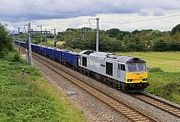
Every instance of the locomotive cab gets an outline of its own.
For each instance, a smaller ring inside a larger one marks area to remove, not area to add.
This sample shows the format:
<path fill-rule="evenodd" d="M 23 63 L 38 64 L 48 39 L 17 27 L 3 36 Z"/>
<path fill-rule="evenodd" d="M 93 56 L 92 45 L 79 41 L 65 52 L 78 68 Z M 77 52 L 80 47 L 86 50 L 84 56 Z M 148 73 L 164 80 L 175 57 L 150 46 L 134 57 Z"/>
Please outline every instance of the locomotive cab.
<path fill-rule="evenodd" d="M 147 81 L 147 76 L 148 78 L 147 74 L 147 70 L 146 65 L 145 63 L 129 63 L 125 66 L 127 66 L 126 81 L 127 83 L 132 82 L 134 83 L 145 82 Z"/>
<path fill-rule="evenodd" d="M 146 63 L 145 61 L 138 58 L 133 58 L 127 62 L 126 65 L 126 81 L 125 81 L 128 87 L 128 89 L 132 89 L 136 90 L 136 89 L 141 91 L 145 89 L 148 85 L 149 87 L 149 83 L 147 81 L 148 77 L 148 73 Z"/>

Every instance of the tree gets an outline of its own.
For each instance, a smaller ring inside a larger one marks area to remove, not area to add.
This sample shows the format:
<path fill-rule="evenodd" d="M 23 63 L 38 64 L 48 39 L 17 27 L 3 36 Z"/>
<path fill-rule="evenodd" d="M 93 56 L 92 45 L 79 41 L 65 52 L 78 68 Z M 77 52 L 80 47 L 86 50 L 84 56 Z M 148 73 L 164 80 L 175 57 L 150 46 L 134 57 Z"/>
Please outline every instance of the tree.
<path fill-rule="evenodd" d="M 136 34 L 141 33 L 139 32 L 141 31 L 135 30 L 131 32 L 133 33 L 131 34 Z"/>
<path fill-rule="evenodd" d="M 163 40 L 162 39 L 158 40 L 158 41 L 154 43 L 153 48 L 152 46 L 153 51 L 167 51 L 168 50 L 168 46 L 166 42 Z"/>
<path fill-rule="evenodd" d="M 106 33 L 111 37 L 115 37 L 119 34 L 120 30 L 116 28 L 113 28 L 106 31 Z"/>
<path fill-rule="evenodd" d="M 169 44 L 168 50 L 171 51 L 180 51 L 180 43 L 177 42 L 173 40 L 173 42 L 172 40 Z"/>
<path fill-rule="evenodd" d="M 57 40 L 59 41 L 63 41 L 65 37 L 64 33 L 60 33 L 62 34 L 57 34 Z"/>
<path fill-rule="evenodd" d="M 161 37 L 163 35 L 161 31 L 157 30 L 154 30 L 150 32 L 151 39 L 153 39 Z"/>
<path fill-rule="evenodd" d="M 172 29 L 171 34 L 173 35 L 177 33 L 178 32 L 180 32 L 180 24 L 177 25 Z"/>
<path fill-rule="evenodd" d="M 180 35 L 178 31 L 179 26 L 178 25 L 173 29 L 172 33 L 175 29 L 176 30 L 174 35 L 172 35 L 170 31 L 166 31 L 162 32 L 158 30 L 146 29 L 148 30 L 136 30 L 131 32 L 127 31 L 120 31 L 119 29 L 115 28 L 110 29 L 106 31 L 100 31 L 100 51 L 174 51 L 179 50 L 180 39 Z M 65 33 L 64 31 L 64 41 L 65 41 L 64 45 L 68 47 L 74 48 L 95 50 L 96 44 L 96 33 L 92 31 L 93 32 L 87 31 L 83 32 L 78 30 L 78 29 L 69 28 Z M 85 30 L 86 29 L 87 30 L 91 28 L 82 28 Z"/>
<path fill-rule="evenodd" d="M 66 31 L 67 32 L 75 32 L 75 29 L 71 28 L 67 28 Z"/>
<path fill-rule="evenodd" d="M 1 58 L 7 54 L 7 53 L 13 49 L 12 42 L 12 37 L 3 25 L 0 24 L 0 58 Z"/>

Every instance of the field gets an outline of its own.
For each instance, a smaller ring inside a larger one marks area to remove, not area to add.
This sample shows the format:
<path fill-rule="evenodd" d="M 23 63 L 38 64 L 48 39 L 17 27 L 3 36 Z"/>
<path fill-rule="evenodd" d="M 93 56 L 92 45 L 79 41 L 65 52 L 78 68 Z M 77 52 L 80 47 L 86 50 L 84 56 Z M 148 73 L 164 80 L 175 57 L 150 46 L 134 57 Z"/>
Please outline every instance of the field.
<path fill-rule="evenodd" d="M 80 111 L 75 107 L 68 102 L 66 98 L 55 89 L 52 85 L 42 78 L 41 74 L 39 74 L 37 70 L 33 68 L 29 68 L 25 63 L 16 63 L 3 60 L 0 60 L 0 121 L 10 121 L 8 122 L 15 121 L 49 121 L 53 122 L 58 121 L 67 122 L 78 122 L 85 121 L 82 112 Z"/>
<path fill-rule="evenodd" d="M 148 67 L 152 68 L 155 67 L 160 67 L 163 71 L 168 72 L 180 72 L 180 52 L 130 52 L 126 53 L 115 53 L 119 55 L 124 55 L 140 57 L 140 58 L 145 60 L 147 63 Z"/>
<path fill-rule="evenodd" d="M 62 49 L 71 50 L 69 51 L 77 52 L 78 53 L 82 51 L 81 49 L 74 49 L 66 46 L 65 48 L 63 45 L 65 42 L 63 41 L 58 41 L 56 47 Z M 54 41 L 52 40 L 48 40 L 47 42 L 43 42 L 39 44 L 42 45 L 47 46 L 54 47 Z"/>
<path fill-rule="evenodd" d="M 180 104 L 180 52 L 130 52 L 126 53 L 115 53 L 121 55 L 125 55 L 139 57 L 145 60 L 146 61 L 149 68 L 158 67 L 163 71 L 150 71 L 149 74 L 149 80 L 150 86 L 145 90 L 153 94 L 155 94 L 159 96 L 169 100 L 176 103 Z"/>
<path fill-rule="evenodd" d="M 54 43 L 54 40 L 47 40 L 49 41 L 45 42 L 39 43 L 43 45 L 48 45 L 53 47 Z M 59 46 L 61 46 L 66 42 L 62 41 L 57 41 L 56 45 Z"/>

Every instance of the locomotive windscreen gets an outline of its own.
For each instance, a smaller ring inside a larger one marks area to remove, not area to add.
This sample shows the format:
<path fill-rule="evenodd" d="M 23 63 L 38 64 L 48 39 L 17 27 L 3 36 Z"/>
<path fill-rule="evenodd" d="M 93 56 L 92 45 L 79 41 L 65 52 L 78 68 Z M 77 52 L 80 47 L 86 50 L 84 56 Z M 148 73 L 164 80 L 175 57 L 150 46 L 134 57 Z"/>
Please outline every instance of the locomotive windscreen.
<path fill-rule="evenodd" d="M 131 72 L 142 72 L 147 71 L 146 64 L 144 63 L 131 63 L 127 64 L 128 71 Z"/>

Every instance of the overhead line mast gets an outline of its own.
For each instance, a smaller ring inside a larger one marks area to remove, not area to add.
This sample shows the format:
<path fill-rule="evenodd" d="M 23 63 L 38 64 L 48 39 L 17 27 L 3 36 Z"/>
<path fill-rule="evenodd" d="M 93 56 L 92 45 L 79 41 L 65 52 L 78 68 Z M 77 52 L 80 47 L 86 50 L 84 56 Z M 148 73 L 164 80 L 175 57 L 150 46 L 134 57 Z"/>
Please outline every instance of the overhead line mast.
<path fill-rule="evenodd" d="M 89 23 L 91 26 L 90 20 L 96 20 L 96 52 L 99 52 L 99 18 L 91 18 L 89 19 Z"/>
<path fill-rule="evenodd" d="M 96 52 L 99 52 L 99 18 L 96 18 L 97 23 L 96 34 Z"/>
<path fill-rule="evenodd" d="M 32 56 L 31 43 L 31 23 L 28 23 L 28 62 L 29 66 L 32 66 Z"/>

